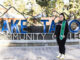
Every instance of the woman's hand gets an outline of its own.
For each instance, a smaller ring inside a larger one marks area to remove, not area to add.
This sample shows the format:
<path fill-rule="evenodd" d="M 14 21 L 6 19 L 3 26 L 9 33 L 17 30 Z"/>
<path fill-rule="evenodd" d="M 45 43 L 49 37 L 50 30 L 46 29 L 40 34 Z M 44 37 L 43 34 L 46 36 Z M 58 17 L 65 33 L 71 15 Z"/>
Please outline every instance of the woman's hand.
<path fill-rule="evenodd" d="M 65 35 L 63 35 L 63 38 L 65 38 Z"/>
<path fill-rule="evenodd" d="M 56 35 L 53 36 L 56 37 Z"/>

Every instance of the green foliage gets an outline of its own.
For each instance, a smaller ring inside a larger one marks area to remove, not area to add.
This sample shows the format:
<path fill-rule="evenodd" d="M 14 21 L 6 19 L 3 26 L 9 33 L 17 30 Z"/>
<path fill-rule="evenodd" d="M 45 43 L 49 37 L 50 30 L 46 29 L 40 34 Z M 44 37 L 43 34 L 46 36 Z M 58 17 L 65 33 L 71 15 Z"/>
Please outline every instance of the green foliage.
<path fill-rule="evenodd" d="M 40 6 L 45 7 L 49 5 L 48 2 L 51 0 L 36 0 L 36 1 Z"/>
<path fill-rule="evenodd" d="M 42 12 L 46 13 L 47 16 L 52 16 L 54 13 L 53 13 L 53 9 L 56 10 L 58 13 L 65 12 L 67 15 L 70 15 L 71 13 L 75 15 L 76 18 L 80 18 L 80 0 L 70 0 L 70 2 L 69 5 L 64 5 L 63 0 L 36 0 L 36 1 L 35 0 L 31 0 L 28 2 L 27 3 L 26 4 L 24 0 L 15 0 L 15 2 L 13 2 L 13 0 L 6 0 L 6 1 L 4 1 L 4 6 L 6 6 L 8 9 L 10 6 L 14 6 L 17 10 L 19 10 L 20 12 L 23 13 L 24 15 L 30 15 L 30 16 L 33 16 L 35 13 L 36 15 Z M 31 3 L 32 4 L 31 10 L 29 11 L 27 10 L 27 8 L 25 7 L 27 5 L 27 3 Z M 35 4 L 37 4 L 37 6 L 36 7 L 38 7 L 38 8 L 35 8 Z M 42 8 L 42 10 L 40 10 Z M 56 5 L 56 4 L 58 4 Z M 37 10 L 37 9 L 39 9 Z M 75 1 L 75 2 L 74 1 Z M 36 12 L 37 11 L 37 12 Z"/>
<path fill-rule="evenodd" d="M 4 6 L 8 7 L 9 8 L 11 6 L 13 6 L 13 4 L 12 0 L 6 0 L 8 1 L 4 1 Z"/>

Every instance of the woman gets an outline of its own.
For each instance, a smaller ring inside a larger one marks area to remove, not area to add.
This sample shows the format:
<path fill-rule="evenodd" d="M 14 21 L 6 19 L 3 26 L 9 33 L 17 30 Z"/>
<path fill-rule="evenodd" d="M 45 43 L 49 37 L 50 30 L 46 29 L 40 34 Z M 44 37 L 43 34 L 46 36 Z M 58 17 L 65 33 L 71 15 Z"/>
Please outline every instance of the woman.
<path fill-rule="evenodd" d="M 69 31 L 68 27 L 68 23 L 66 19 L 65 21 L 65 17 L 63 13 L 61 13 L 59 17 L 59 21 L 56 25 L 56 27 L 54 35 L 56 37 L 57 43 L 59 47 L 59 56 L 58 54 L 57 58 L 64 59 L 65 53 L 65 44 L 67 37 L 68 31 Z"/>

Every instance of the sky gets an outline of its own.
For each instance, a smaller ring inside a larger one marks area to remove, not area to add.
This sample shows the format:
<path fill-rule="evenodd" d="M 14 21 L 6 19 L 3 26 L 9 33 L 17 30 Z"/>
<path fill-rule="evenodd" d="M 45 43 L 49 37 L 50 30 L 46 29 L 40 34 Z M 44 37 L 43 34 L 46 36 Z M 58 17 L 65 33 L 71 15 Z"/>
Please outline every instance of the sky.
<path fill-rule="evenodd" d="M 1 0 L 0 3 L 1 4 L 3 4 L 4 0 Z"/>

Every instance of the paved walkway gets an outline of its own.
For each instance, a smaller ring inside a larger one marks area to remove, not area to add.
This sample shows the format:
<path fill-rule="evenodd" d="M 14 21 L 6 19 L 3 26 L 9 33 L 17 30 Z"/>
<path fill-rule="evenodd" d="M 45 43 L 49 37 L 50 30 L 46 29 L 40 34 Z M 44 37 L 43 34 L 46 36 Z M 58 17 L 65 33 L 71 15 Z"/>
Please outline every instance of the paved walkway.
<path fill-rule="evenodd" d="M 56 46 L 49 46 L 51 47 L 47 46 L 38 46 L 40 47 L 36 46 L 38 47 L 0 47 L 0 60 L 58 60 L 56 57 L 58 53 L 58 47 Z M 66 53 L 65 60 L 80 60 L 80 50 L 79 46 L 68 46 L 67 44 L 66 49 Z"/>

